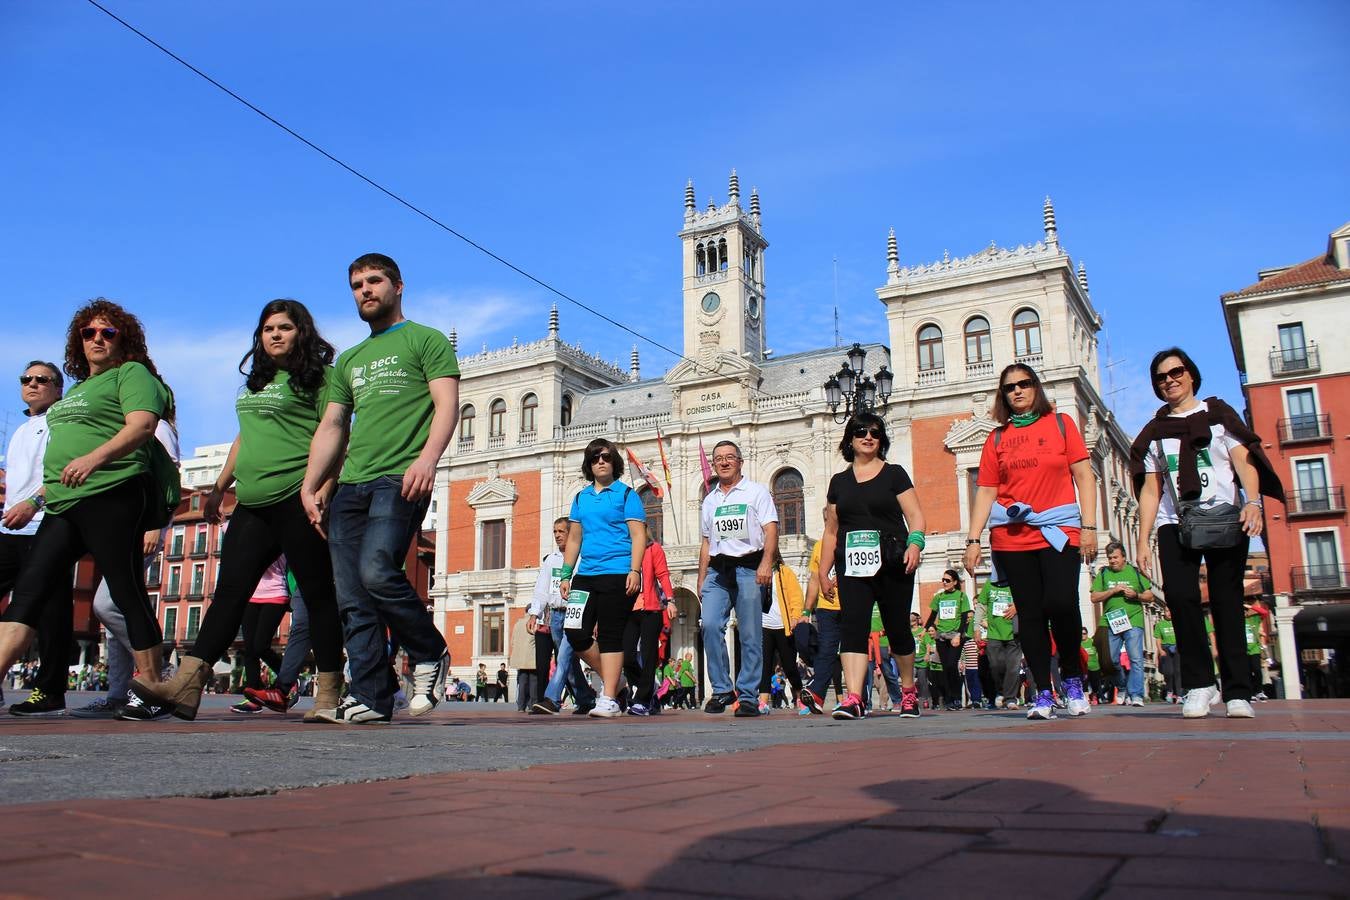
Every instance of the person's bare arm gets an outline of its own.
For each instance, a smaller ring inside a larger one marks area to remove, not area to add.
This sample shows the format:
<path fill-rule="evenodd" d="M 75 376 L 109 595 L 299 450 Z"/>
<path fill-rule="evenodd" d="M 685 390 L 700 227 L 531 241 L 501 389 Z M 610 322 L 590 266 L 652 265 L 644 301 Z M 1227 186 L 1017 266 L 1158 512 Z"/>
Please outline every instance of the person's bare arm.
<path fill-rule="evenodd" d="M 1098 542 L 1096 523 L 1097 478 L 1088 459 L 1084 459 L 1070 465 L 1070 472 L 1077 488 L 1081 520 L 1084 527 L 1080 532 L 1080 550 L 1082 559 L 1089 562 L 1096 557 Z"/>
<path fill-rule="evenodd" d="M 428 497 L 433 491 L 436 467 L 451 439 L 459 418 L 459 376 L 446 376 L 430 380 L 427 384 L 434 410 L 427 440 L 417 458 L 404 473 L 401 496 L 406 500 L 417 501 Z"/>
<path fill-rule="evenodd" d="M 990 486 L 977 486 L 971 511 L 967 542 L 963 557 L 963 564 L 969 574 L 973 575 L 981 560 L 983 550 L 978 542 L 985 528 L 997 496 L 997 488 Z"/>
<path fill-rule="evenodd" d="M 312 438 L 306 470 L 301 489 L 301 501 L 311 524 L 323 535 L 328 503 L 332 491 L 321 488 L 330 483 L 347 440 L 351 408 L 339 403 L 329 402 Z"/>
<path fill-rule="evenodd" d="M 73 459 L 63 468 L 60 479 L 61 483 L 69 487 L 76 487 L 82 484 L 94 473 L 111 462 L 123 458 L 153 439 L 160 417 L 151 411 L 138 410 L 125 414 L 123 427 L 110 439 L 87 454 Z"/>

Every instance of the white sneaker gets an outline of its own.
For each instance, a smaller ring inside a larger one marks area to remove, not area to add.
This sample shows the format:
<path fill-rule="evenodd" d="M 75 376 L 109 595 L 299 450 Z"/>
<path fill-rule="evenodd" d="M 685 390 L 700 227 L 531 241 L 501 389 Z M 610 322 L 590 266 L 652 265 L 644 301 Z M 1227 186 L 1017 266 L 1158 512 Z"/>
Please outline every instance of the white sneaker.
<path fill-rule="evenodd" d="M 1142 697 L 1134 697 L 1129 699 L 1129 705 L 1132 707 L 1139 707 L 1141 708 L 1145 705 Z"/>
<path fill-rule="evenodd" d="M 1124 694 L 1118 691 L 1115 697 L 1114 704 L 1118 706 L 1123 706 L 1126 702 L 1126 698 Z"/>
<path fill-rule="evenodd" d="M 994 700 L 994 708 L 999 709 L 1004 708 L 1004 697 L 1001 695 L 997 695 Z"/>
<path fill-rule="evenodd" d="M 592 717 L 607 718 L 615 718 L 621 716 L 621 710 L 617 700 L 601 695 L 596 698 L 595 706 L 589 711 L 588 715 Z"/>
<path fill-rule="evenodd" d="M 1252 699 L 1255 701 L 1264 702 L 1268 701 L 1269 698 L 1267 696 L 1264 692 L 1259 692 L 1254 694 Z"/>
<path fill-rule="evenodd" d="M 1226 707 L 1226 716 L 1229 718 L 1254 718 L 1254 710 L 1249 701 L 1239 699 L 1235 699 L 1227 702 Z"/>
<path fill-rule="evenodd" d="M 320 714 L 319 719 L 337 724 L 357 725 L 374 724 L 390 724 L 390 716 L 380 714 L 349 694 L 336 709 L 329 715 L 326 711 Z"/>
<path fill-rule="evenodd" d="M 445 683 L 450 659 L 447 651 L 434 662 L 416 664 L 414 669 L 413 682 L 413 694 L 409 702 L 409 716 L 418 717 L 431 712 L 445 696 Z"/>
<path fill-rule="evenodd" d="M 1210 707 L 1214 702 L 1214 696 L 1218 689 L 1212 686 L 1188 690 L 1183 697 L 1182 714 L 1183 718 L 1202 718 L 1208 716 Z"/>

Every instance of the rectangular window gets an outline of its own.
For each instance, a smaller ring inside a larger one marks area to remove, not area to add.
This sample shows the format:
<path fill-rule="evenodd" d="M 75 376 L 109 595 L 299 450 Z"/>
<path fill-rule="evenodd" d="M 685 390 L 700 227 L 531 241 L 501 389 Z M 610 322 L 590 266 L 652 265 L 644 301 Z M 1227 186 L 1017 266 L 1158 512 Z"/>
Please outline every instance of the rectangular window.
<path fill-rule="evenodd" d="M 228 523 L 222 523 L 217 528 L 217 534 L 216 551 L 218 555 L 223 547 L 226 531 Z"/>
<path fill-rule="evenodd" d="M 184 554 L 185 536 L 185 530 L 184 526 L 177 526 L 173 530 L 170 547 L 170 555 L 180 557 Z"/>
<path fill-rule="evenodd" d="M 1301 388 L 1286 392 L 1289 421 L 1289 438 L 1294 440 L 1319 438 L 1319 426 L 1314 392 L 1313 388 Z"/>
<path fill-rule="evenodd" d="M 1301 512 L 1326 511 L 1330 509 L 1330 494 L 1325 463 L 1322 459 L 1295 460 L 1295 475 L 1297 495 L 1296 509 Z"/>
<path fill-rule="evenodd" d="M 1334 532 L 1316 532 L 1304 534 L 1305 556 L 1307 563 L 1307 579 L 1308 587 L 1314 589 L 1336 588 L 1341 586 L 1341 574 Z"/>
<path fill-rule="evenodd" d="M 199 631 L 201 616 L 201 606 L 191 606 L 188 611 L 186 640 L 195 640 Z"/>
<path fill-rule="evenodd" d="M 181 587 L 182 567 L 178 565 L 170 566 L 169 581 L 167 595 L 175 597 L 179 596 L 181 592 Z"/>
<path fill-rule="evenodd" d="M 164 614 L 163 630 L 164 636 L 164 640 L 172 642 L 177 640 L 177 622 L 178 612 L 177 608 L 166 608 Z"/>
<path fill-rule="evenodd" d="M 190 595 L 195 596 L 202 596 L 204 592 L 205 568 L 204 564 L 197 564 L 193 566 Z"/>
<path fill-rule="evenodd" d="M 205 554 L 207 548 L 208 532 L 209 526 L 203 525 L 197 528 L 195 536 L 193 554 Z"/>
<path fill-rule="evenodd" d="M 480 639 L 480 654 L 485 656 L 500 655 L 504 652 L 504 633 L 505 607 L 498 605 L 482 607 L 482 613 Z"/>
<path fill-rule="evenodd" d="M 482 523 L 482 553 L 480 569 L 486 570 L 506 568 L 506 525 L 505 520 L 489 520 Z"/>
<path fill-rule="evenodd" d="M 1299 369 L 1307 367 L 1308 357 L 1307 346 L 1302 322 L 1278 325 L 1279 344 L 1282 360 L 1285 369 Z"/>

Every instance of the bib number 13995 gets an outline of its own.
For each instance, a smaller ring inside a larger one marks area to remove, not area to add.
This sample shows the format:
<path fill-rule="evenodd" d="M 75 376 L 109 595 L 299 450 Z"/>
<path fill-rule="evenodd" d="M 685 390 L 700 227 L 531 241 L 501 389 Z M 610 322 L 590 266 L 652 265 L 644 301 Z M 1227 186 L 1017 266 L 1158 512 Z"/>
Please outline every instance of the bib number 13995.
<path fill-rule="evenodd" d="M 880 535 L 878 531 L 852 531 L 847 534 L 845 544 L 845 575 L 849 577 L 869 577 L 876 574 L 882 568 Z"/>
<path fill-rule="evenodd" d="M 576 630 L 581 628 L 584 613 L 589 597 L 589 592 L 582 590 L 573 590 L 569 592 L 564 619 L 564 628 Z"/>

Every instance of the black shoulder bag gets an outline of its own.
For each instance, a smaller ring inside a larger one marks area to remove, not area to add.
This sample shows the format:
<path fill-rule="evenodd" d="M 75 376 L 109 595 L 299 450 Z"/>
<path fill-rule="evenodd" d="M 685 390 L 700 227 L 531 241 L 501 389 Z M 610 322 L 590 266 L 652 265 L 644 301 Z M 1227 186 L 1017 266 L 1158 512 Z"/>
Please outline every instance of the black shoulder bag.
<path fill-rule="evenodd" d="M 1160 439 L 1157 444 L 1159 454 L 1163 461 L 1162 477 L 1166 487 L 1170 492 L 1176 508 L 1178 519 L 1179 541 L 1183 547 L 1194 550 L 1225 549 L 1237 546 L 1245 535 L 1240 517 L 1240 508 L 1229 502 L 1203 504 L 1198 500 L 1185 501 L 1181 500 L 1167 468 L 1167 458 Z"/>

